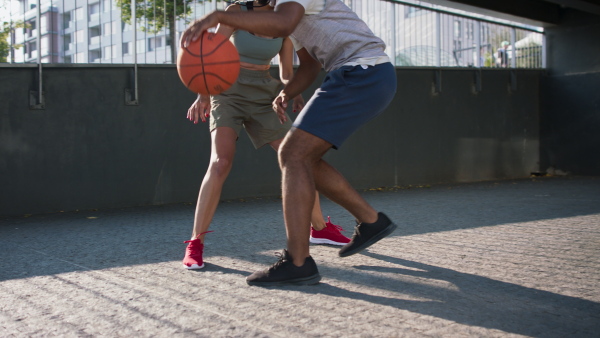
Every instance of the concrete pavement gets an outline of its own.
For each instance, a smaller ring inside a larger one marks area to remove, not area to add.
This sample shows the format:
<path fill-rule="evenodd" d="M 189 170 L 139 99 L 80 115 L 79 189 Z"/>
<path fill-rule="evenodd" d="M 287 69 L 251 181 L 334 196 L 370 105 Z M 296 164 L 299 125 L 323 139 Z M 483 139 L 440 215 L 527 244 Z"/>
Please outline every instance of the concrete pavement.
<path fill-rule="evenodd" d="M 393 234 L 362 253 L 339 259 L 336 247 L 312 245 L 311 250 L 323 277 L 320 285 L 263 288 L 246 286 L 244 278 L 255 270 L 272 264 L 286 243 L 279 198 L 223 201 L 206 238 L 205 269 L 196 272 L 182 269 L 181 260 L 192 226 L 193 204 L 76 212 L 0 219 L 0 337 L 60 336 L 73 337 L 377 337 L 521 337 L 599 337 L 600 325 L 600 178 L 552 177 L 544 178 L 368 191 L 363 193 L 370 203 L 387 214 L 400 226 Z M 354 220 L 344 210 L 323 198 L 322 210 L 351 234 Z"/>

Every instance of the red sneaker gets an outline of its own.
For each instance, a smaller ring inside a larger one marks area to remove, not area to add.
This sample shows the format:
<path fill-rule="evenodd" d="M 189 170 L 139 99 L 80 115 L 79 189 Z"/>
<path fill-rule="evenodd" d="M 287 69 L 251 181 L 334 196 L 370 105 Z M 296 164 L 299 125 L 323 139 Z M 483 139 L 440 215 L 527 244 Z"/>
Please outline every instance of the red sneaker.
<path fill-rule="evenodd" d="M 310 243 L 317 244 L 325 244 L 338 245 L 342 246 L 350 242 L 350 238 L 345 237 L 347 236 L 342 235 L 340 231 L 344 231 L 342 227 L 338 225 L 332 224 L 328 215 L 328 220 L 326 224 L 326 227 L 319 231 L 315 230 L 311 225 L 310 238 Z"/>
<path fill-rule="evenodd" d="M 186 241 L 183 243 L 189 243 L 186 248 L 186 252 L 183 261 L 184 266 L 188 269 L 193 270 L 197 269 L 201 269 L 204 267 L 203 258 L 203 253 L 204 245 L 199 238 L 191 240 Z M 200 235 L 207 233 L 213 231 L 208 231 L 201 234 Z"/>

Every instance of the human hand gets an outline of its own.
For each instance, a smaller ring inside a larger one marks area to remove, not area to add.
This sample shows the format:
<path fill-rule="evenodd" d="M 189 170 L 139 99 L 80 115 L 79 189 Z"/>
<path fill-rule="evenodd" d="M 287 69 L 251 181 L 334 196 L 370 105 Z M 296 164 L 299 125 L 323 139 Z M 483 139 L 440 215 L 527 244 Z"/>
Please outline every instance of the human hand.
<path fill-rule="evenodd" d="M 300 94 L 293 98 L 293 112 L 300 112 L 303 108 L 305 106 L 305 102 L 301 94 Z"/>
<path fill-rule="evenodd" d="M 203 122 L 206 122 L 206 118 L 210 117 L 211 108 L 210 101 L 210 97 L 205 95 L 199 95 L 198 97 L 191 106 L 188 110 L 187 117 L 188 119 L 196 124 L 198 123 L 199 119 Z"/>
<path fill-rule="evenodd" d="M 184 32 L 181 37 L 180 43 L 180 47 L 183 48 L 187 46 L 190 42 L 198 40 L 202 35 L 206 31 L 210 28 L 218 26 L 218 13 L 219 12 L 215 11 L 192 23 Z"/>
<path fill-rule="evenodd" d="M 288 105 L 289 99 L 286 94 L 282 91 L 281 91 L 278 96 L 274 99 L 273 104 L 273 108 L 276 113 L 281 124 L 284 124 L 287 120 L 286 114 L 286 110 Z"/>

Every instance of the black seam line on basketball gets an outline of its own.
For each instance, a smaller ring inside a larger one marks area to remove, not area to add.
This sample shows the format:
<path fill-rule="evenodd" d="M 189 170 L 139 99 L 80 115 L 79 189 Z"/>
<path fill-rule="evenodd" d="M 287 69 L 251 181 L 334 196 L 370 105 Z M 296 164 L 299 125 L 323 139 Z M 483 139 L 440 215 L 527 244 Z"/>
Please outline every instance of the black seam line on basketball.
<path fill-rule="evenodd" d="M 199 47 L 200 45 L 200 52 L 199 50 L 202 70 L 202 74 L 205 74 L 204 65 L 205 67 L 204 62 L 203 57 L 204 59 L 203 50 L 203 40 L 204 40 L 201 36 Z M 203 77 L 205 88 L 209 95 L 210 95 L 210 90 L 209 90 L 205 75 Z"/>
<path fill-rule="evenodd" d="M 198 73 L 193 76 L 188 83 L 188 88 L 194 80 L 196 78 L 199 76 L 204 75 L 213 75 L 226 84 L 230 86 L 233 84 L 229 82 L 224 79 L 218 75 L 214 73 Z M 204 80 L 205 79 L 207 78 L 204 76 Z M 208 87 L 207 90 L 208 92 Z M 209 93 L 210 95 L 210 92 Z"/>
<path fill-rule="evenodd" d="M 228 41 L 229 40 L 225 39 L 217 45 L 212 51 L 204 55 L 207 56 L 211 55 L 217 51 L 222 45 Z M 201 55 L 192 53 L 186 46 L 186 51 L 191 55 L 196 57 L 203 56 Z M 200 53 L 202 53 L 202 50 L 200 50 Z M 202 44 L 202 39 L 201 42 Z"/>
<path fill-rule="evenodd" d="M 217 62 L 205 63 L 191 64 L 179 65 L 179 68 L 191 67 L 195 67 L 205 65 L 211 65 L 230 64 L 235 63 L 235 64 L 239 63 L 239 60 L 233 60 L 229 61 L 221 61 Z"/>

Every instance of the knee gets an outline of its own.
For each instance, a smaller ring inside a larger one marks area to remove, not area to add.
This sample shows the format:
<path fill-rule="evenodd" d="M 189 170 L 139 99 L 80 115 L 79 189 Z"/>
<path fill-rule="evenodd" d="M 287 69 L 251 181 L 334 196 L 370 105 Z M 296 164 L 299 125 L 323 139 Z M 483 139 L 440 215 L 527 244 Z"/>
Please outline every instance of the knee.
<path fill-rule="evenodd" d="M 226 178 L 229 173 L 232 167 L 232 160 L 227 158 L 221 158 L 217 157 L 212 159 L 209 165 L 209 170 L 210 174 L 221 178 Z"/>
<path fill-rule="evenodd" d="M 296 163 L 302 163 L 304 160 L 303 156 L 296 151 L 293 147 L 283 145 L 279 148 L 278 153 L 278 158 L 279 164 L 281 168 L 288 167 Z"/>
<path fill-rule="evenodd" d="M 289 169 L 294 170 L 300 168 L 309 168 L 314 164 L 316 160 L 307 154 L 301 151 L 298 151 L 292 147 L 281 147 L 278 153 L 278 159 L 281 170 Z"/>

